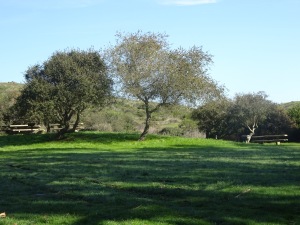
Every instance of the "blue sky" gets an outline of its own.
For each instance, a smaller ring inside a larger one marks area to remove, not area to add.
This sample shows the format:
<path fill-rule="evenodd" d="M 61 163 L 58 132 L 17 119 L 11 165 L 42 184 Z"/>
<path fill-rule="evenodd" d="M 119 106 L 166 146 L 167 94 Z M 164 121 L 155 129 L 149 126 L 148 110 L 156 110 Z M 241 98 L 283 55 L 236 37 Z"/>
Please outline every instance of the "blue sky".
<path fill-rule="evenodd" d="M 236 93 L 244 93 L 264 91 L 269 95 L 269 99 L 278 103 L 300 100 L 300 0 L 42 0 L 0 0 L 0 82 L 24 82 L 24 73 L 28 67 L 37 63 L 41 63 L 50 57 L 53 52 L 70 48 L 86 49 L 92 46 L 96 49 L 102 49 L 115 42 L 115 35 L 117 31 L 131 33 L 139 30 L 146 32 L 164 33 L 170 36 L 168 40 L 174 48 L 181 47 L 188 48 L 194 46 L 202 46 L 204 50 L 213 55 L 214 64 L 211 65 L 210 74 L 213 79 L 226 86 L 229 97 L 233 97 Z"/>

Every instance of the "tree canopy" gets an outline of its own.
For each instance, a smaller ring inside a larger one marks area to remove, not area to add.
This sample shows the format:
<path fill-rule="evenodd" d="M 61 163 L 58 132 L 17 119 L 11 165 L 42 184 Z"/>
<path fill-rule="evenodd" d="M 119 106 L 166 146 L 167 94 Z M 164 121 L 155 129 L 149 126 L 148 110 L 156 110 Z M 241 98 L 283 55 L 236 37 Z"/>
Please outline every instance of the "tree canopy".
<path fill-rule="evenodd" d="M 152 113 L 156 111 L 162 106 L 171 105 L 179 103 L 190 103 L 192 104 L 212 98 L 220 94 L 222 90 L 215 81 L 211 79 L 207 73 L 208 67 L 212 62 L 211 55 L 203 51 L 201 47 L 193 47 L 187 50 L 181 48 L 175 49 L 171 49 L 166 35 L 158 33 L 146 33 L 139 32 L 125 35 L 117 33 L 117 44 L 108 50 L 108 59 L 110 63 L 110 68 L 114 78 L 118 83 L 122 93 L 143 102 L 146 116 L 144 130 L 141 135 L 140 140 L 144 139 L 148 132 Z M 149 104 L 153 102 L 158 104 Z"/>
<path fill-rule="evenodd" d="M 68 50 L 55 52 L 50 58 L 40 65 L 35 65 L 29 68 L 25 73 L 26 84 L 14 107 L 14 111 L 18 114 L 17 118 L 21 118 L 24 122 L 28 121 L 33 122 L 44 122 L 46 126 L 51 122 L 57 122 L 61 124 L 62 128 L 60 134 L 67 132 L 70 128 L 70 121 L 74 119 L 74 126 L 70 129 L 74 131 L 79 122 L 81 113 L 87 108 L 93 105 L 104 106 L 108 101 L 111 96 L 112 88 L 112 80 L 108 77 L 107 68 L 99 52 L 92 49 L 86 51 L 76 50 Z"/>

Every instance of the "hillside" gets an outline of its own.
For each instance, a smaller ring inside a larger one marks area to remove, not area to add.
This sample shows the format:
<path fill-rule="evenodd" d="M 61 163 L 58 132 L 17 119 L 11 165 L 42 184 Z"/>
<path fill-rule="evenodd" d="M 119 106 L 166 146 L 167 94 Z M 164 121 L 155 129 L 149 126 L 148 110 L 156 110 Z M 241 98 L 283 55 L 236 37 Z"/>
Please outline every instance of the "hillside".
<path fill-rule="evenodd" d="M 3 125 L 2 117 L 2 113 L 6 111 L 8 108 L 14 104 L 15 100 L 20 93 L 21 88 L 22 90 L 23 84 L 18 83 L 14 82 L 10 82 L 6 83 L 0 82 L 0 125 Z"/>
<path fill-rule="evenodd" d="M 296 105 L 300 104 L 300 101 L 293 101 L 291 102 L 280 104 L 284 107 L 283 108 L 287 110 L 295 106 Z"/>
<path fill-rule="evenodd" d="M 140 132 L 144 127 L 145 114 L 142 103 L 138 101 L 122 99 L 118 98 L 114 104 L 101 110 L 97 109 L 92 109 L 88 110 L 83 114 L 82 121 L 87 129 L 111 132 L 132 132 L 136 131 Z M 150 129 L 150 133 L 158 133 L 162 131 L 167 134 L 178 135 L 189 132 L 190 134 L 198 135 L 196 123 L 188 118 L 192 110 L 183 106 L 174 106 L 172 107 L 162 108 L 157 112 L 152 114 L 152 123 Z"/>
<path fill-rule="evenodd" d="M 0 101 L 1 105 L 6 101 L 11 98 L 17 97 L 20 91 L 23 86 L 24 85 L 19 83 L 13 82 L 0 82 Z"/>

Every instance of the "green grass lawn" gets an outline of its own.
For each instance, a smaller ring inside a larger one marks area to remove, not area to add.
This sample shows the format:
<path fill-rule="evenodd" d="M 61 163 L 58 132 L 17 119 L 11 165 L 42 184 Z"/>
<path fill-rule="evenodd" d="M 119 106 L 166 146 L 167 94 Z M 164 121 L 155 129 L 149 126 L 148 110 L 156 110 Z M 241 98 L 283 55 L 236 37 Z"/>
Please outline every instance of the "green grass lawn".
<path fill-rule="evenodd" d="M 70 135 L 62 141 L 53 141 L 49 135 L 30 135 L 0 136 L 0 212 L 6 212 L 6 218 L 0 218 L 0 224 L 11 225 L 65 224 L 78 225 L 84 224 L 123 225 L 147 224 L 166 225 L 231 224 L 235 225 L 252 224 L 300 224 L 300 144 L 286 143 L 279 146 L 272 144 L 265 145 L 236 143 L 218 140 L 196 139 L 173 137 L 151 136 L 144 142 L 137 142 L 138 135 L 132 134 L 83 132 Z"/>

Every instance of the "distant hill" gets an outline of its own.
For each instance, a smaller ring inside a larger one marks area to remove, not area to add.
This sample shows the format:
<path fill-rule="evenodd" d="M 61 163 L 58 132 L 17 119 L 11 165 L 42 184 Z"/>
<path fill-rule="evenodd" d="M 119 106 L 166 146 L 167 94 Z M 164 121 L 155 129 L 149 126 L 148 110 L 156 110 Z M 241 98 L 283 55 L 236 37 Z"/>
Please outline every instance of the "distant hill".
<path fill-rule="evenodd" d="M 1 112 L 5 111 L 8 108 L 14 104 L 15 100 L 19 95 L 21 90 L 23 86 L 24 85 L 19 83 L 13 82 L 5 82 L 7 83 L 0 82 L 0 115 L 1 117 Z M 1 125 L 1 120 L 0 123 Z"/>
<path fill-rule="evenodd" d="M 3 100 L 10 96 L 18 95 L 23 86 L 24 85 L 19 83 L 13 82 L 0 82 L 0 102 L 3 103 Z"/>
<path fill-rule="evenodd" d="M 293 102 L 283 103 L 281 105 L 282 107 L 287 110 L 291 108 L 296 105 L 300 104 L 300 101 L 291 101 Z"/>

